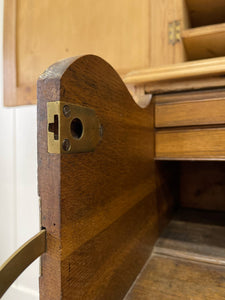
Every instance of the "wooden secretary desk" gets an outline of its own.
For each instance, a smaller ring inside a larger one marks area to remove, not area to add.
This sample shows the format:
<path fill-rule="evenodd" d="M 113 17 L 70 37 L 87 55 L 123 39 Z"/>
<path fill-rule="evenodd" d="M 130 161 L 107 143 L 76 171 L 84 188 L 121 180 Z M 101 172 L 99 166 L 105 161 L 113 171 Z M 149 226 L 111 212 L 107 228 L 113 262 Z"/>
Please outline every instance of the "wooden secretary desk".
<path fill-rule="evenodd" d="M 125 300 L 143 299 L 225 299 L 225 120 L 224 116 L 225 100 L 225 56 L 222 40 L 224 24 L 220 24 L 225 17 L 223 0 L 209 1 L 210 10 L 203 6 L 204 1 L 179 1 L 188 6 L 192 23 L 182 9 L 178 9 L 184 19 L 181 28 L 186 29 L 181 32 L 179 19 L 169 22 L 169 42 L 173 45 L 168 56 L 178 64 L 154 66 L 154 60 L 151 67 L 131 72 L 122 78 L 108 63 L 98 56 L 90 55 L 69 58 L 51 65 L 39 78 L 37 85 L 38 111 L 38 181 L 41 204 L 41 232 L 9 259 L 0 271 L 1 295 L 26 266 L 41 254 L 40 299 L 58 300 L 77 299 Z M 165 40 L 151 36 L 158 48 L 152 47 L 151 55 L 159 62 L 161 50 L 165 52 L 164 46 Z M 198 9 L 198 5 L 202 8 L 202 13 Z"/>
<path fill-rule="evenodd" d="M 212 62 L 193 63 L 158 69 L 158 73 L 146 70 L 129 74 L 124 79 L 138 104 L 134 101 L 117 73 L 101 58 L 94 56 L 85 56 L 66 60 L 50 67 L 38 80 L 39 191 L 42 202 L 42 226 L 46 228 L 48 249 L 42 258 L 42 275 L 40 279 L 41 299 L 91 299 L 225 299 L 225 163 L 225 135 L 223 109 L 225 101 L 224 79 L 223 75 L 225 68 L 224 59 Z"/>
<path fill-rule="evenodd" d="M 101 58 L 93 55 L 86 55 L 60 61 L 47 69 L 40 77 L 37 85 L 38 97 L 38 178 L 41 203 L 41 217 L 42 231 L 15 254 L 3 267 L 0 272 L 1 294 L 24 268 L 41 253 L 40 299 L 225 299 L 225 188 L 224 184 L 225 170 L 225 135 L 223 111 L 225 99 L 224 80 L 225 63 L 223 58 L 207 62 L 182 64 L 160 69 L 154 73 L 148 69 L 128 74 L 123 81 L 113 68 Z"/>

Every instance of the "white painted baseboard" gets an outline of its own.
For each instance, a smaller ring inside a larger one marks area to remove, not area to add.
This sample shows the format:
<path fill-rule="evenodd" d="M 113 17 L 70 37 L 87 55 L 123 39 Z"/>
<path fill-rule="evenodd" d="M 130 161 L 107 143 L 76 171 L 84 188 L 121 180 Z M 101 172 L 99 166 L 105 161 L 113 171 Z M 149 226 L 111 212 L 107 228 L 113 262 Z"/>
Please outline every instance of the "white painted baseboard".
<path fill-rule="evenodd" d="M 39 293 L 31 289 L 29 289 L 25 287 L 21 286 L 17 286 L 16 284 L 13 284 L 5 294 L 2 298 L 2 300 L 20 299 L 23 300 L 38 300 L 39 298 Z"/>

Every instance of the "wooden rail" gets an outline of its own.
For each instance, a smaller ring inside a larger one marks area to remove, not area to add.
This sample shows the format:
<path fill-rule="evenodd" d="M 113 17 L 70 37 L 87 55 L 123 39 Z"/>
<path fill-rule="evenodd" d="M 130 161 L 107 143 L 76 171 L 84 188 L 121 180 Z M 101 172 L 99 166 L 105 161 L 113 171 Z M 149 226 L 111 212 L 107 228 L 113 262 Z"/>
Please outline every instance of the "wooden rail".
<path fill-rule="evenodd" d="M 201 60 L 190 62 L 186 62 L 178 64 L 165 66 L 161 67 L 144 69 L 128 73 L 123 79 L 126 84 L 140 84 L 157 82 L 171 80 L 180 79 L 178 80 L 185 79 L 195 77 L 212 76 L 225 74 L 225 57 L 219 57 L 221 58 L 216 58 Z"/>

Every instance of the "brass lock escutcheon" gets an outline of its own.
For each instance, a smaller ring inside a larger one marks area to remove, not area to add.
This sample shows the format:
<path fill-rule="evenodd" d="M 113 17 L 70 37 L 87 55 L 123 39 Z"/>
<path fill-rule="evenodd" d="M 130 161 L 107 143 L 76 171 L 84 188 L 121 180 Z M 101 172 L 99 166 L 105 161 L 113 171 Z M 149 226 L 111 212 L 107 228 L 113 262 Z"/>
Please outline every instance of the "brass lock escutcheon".
<path fill-rule="evenodd" d="M 96 147 L 99 142 L 102 135 L 102 129 L 100 123 L 94 110 L 90 108 L 65 102 L 58 101 L 54 102 L 47 102 L 48 120 L 48 153 L 76 153 L 89 152 L 94 151 Z"/>

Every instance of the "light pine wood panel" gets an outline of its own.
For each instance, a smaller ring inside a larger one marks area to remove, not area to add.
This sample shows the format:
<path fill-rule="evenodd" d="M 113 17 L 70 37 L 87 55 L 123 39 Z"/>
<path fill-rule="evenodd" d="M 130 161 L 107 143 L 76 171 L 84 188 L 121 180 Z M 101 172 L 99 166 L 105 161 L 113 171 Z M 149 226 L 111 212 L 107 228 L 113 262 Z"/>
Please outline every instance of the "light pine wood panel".
<path fill-rule="evenodd" d="M 224 73 L 225 67 L 225 57 L 217 57 L 219 58 L 214 58 L 181 63 L 152 68 L 143 69 L 135 71 L 129 73 L 123 77 L 124 82 L 129 85 L 139 85 L 144 86 L 146 93 L 161 94 L 166 92 L 189 91 L 203 89 L 211 87 L 224 87 L 225 83 Z"/>
<path fill-rule="evenodd" d="M 188 59 L 191 60 L 203 59 L 208 58 L 225 56 L 225 23 L 221 23 L 223 24 L 219 24 L 184 30 L 182 33 L 182 37 L 183 41 L 187 54 Z"/>
<path fill-rule="evenodd" d="M 202 76 L 203 77 L 197 77 L 172 80 L 159 81 L 148 83 L 145 84 L 145 91 L 146 93 L 155 94 L 160 94 L 168 92 L 177 92 L 186 91 L 201 90 L 211 88 L 215 88 L 224 87 L 225 85 L 225 79 L 223 75 L 222 74 L 220 75 L 212 76 L 210 75 L 206 77 Z"/>
<path fill-rule="evenodd" d="M 153 104 L 142 110 L 134 101 L 120 78 L 110 65 L 98 57 L 90 55 L 77 58 L 73 58 L 57 63 L 48 69 L 40 78 L 38 82 L 38 145 L 39 191 L 41 200 L 42 222 L 48 233 L 47 242 L 47 253 L 42 256 L 42 275 L 40 279 L 40 299 L 122 299 L 130 287 L 148 258 L 159 231 L 158 211 L 156 197 L 155 167 L 154 158 Z M 49 154 L 47 147 L 47 105 L 48 101 L 65 101 L 94 109 L 103 129 L 103 135 L 101 141 L 94 152 L 69 154 Z"/>
<path fill-rule="evenodd" d="M 149 66 L 149 36 L 150 32 L 149 21 L 149 0 L 137 1 L 139 0 L 111 1 L 107 1 L 101 0 L 94 3 L 90 0 L 80 0 L 76 1 L 68 0 L 63 1 L 57 0 L 36 1 L 34 0 L 7 0 L 5 6 L 5 28 L 4 39 L 5 49 L 4 53 L 5 57 L 5 68 L 6 76 L 8 73 L 13 77 L 5 76 L 5 105 L 10 106 L 24 104 L 31 104 L 36 102 L 36 81 L 39 75 L 45 70 L 46 66 L 53 64 L 56 61 L 67 57 L 89 53 L 99 55 L 106 59 L 122 74 L 128 71 Z"/>
<path fill-rule="evenodd" d="M 214 77 L 214 81 L 219 79 L 215 77 L 221 75 L 224 75 L 225 65 L 225 57 L 218 58 L 214 58 L 194 61 L 190 62 L 179 63 L 172 65 L 167 65 L 159 67 L 143 69 L 134 71 L 127 74 L 123 79 L 126 84 L 144 84 L 148 86 L 156 84 L 162 84 L 161 92 L 163 90 L 164 81 L 167 85 L 169 81 L 178 81 L 177 85 L 179 86 L 179 81 L 182 81 L 190 79 L 194 87 L 194 81 L 199 79 L 199 78 L 205 81 Z M 205 83 L 208 84 L 208 82 Z"/>
<path fill-rule="evenodd" d="M 179 42 L 173 45 L 169 43 L 168 32 L 168 24 L 176 20 L 181 20 L 181 30 L 185 29 L 189 27 L 189 22 L 186 4 L 184 0 L 162 0 L 154 1 L 156 0 L 151 0 L 150 17 L 150 66 L 155 67 L 182 62 L 186 60 L 186 56 L 182 41 Z"/>
<path fill-rule="evenodd" d="M 221 90 L 214 90 L 212 91 L 191 92 L 163 95 L 159 95 L 154 97 L 155 105 L 155 126 L 160 128 L 161 127 L 186 126 L 191 125 L 225 124 L 224 112 L 225 108 L 225 91 Z"/>
<path fill-rule="evenodd" d="M 192 129 L 162 130 L 156 131 L 155 138 L 155 155 L 156 159 L 216 159 L 225 159 L 225 128 L 209 128 L 205 129 Z"/>
<path fill-rule="evenodd" d="M 208 25 L 212 24 L 223 23 L 225 20 L 225 13 L 224 6 L 225 8 L 224 0 L 186 0 L 187 5 L 188 7 L 190 19 L 192 27 L 196 27 Z"/>
<path fill-rule="evenodd" d="M 16 104 L 17 82 L 16 65 L 17 61 L 16 56 L 16 0 L 9 0 L 4 2 L 4 27 L 3 56 L 4 54 L 3 61 L 3 69 L 4 75 L 3 80 L 4 94 L 4 102 L 5 106 L 8 102 L 8 105 L 12 104 Z M 7 103 L 5 102 L 7 98 Z"/>

